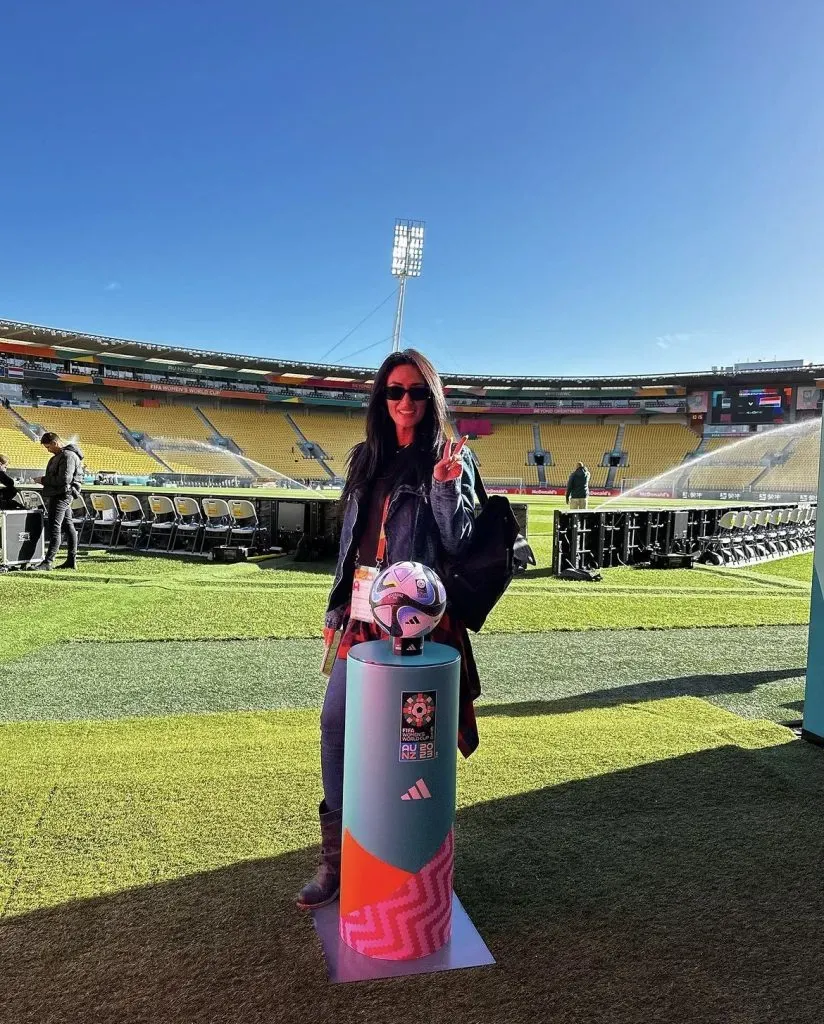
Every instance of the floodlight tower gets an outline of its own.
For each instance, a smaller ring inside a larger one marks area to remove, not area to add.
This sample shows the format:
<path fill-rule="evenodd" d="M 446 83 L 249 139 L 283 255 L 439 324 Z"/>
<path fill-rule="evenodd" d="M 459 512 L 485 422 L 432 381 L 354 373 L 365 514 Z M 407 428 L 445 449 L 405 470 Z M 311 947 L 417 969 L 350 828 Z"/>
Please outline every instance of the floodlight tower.
<path fill-rule="evenodd" d="M 424 236 L 424 221 L 399 220 L 395 222 L 392 258 L 392 275 L 399 278 L 398 297 L 393 332 L 393 352 L 399 351 L 400 347 L 405 299 L 405 288 L 407 279 L 411 277 L 419 277 L 421 272 Z"/>

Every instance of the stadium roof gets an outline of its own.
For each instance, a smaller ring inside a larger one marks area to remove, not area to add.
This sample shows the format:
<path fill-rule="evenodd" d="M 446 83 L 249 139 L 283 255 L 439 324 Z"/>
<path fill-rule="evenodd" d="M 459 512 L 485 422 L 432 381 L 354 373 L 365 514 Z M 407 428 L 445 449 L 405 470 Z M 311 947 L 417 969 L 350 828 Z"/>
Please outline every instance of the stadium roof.
<path fill-rule="evenodd" d="M 167 367 L 193 367 L 210 370 L 294 376 L 298 384 L 301 377 L 339 381 L 371 381 L 376 371 L 372 368 L 259 357 L 102 336 L 7 320 L 0 320 L 0 339 L 16 345 L 49 348 L 68 358 L 92 355 L 110 357 L 127 365 L 129 361 L 152 361 Z M 718 367 L 702 371 L 610 376 L 514 376 L 445 373 L 441 375 L 445 385 L 473 387 L 532 388 L 538 389 L 557 388 L 675 387 L 700 389 L 713 386 L 795 382 L 813 384 L 824 375 L 824 364 L 807 364 L 796 367 L 769 368 L 750 364 L 748 368 Z"/>

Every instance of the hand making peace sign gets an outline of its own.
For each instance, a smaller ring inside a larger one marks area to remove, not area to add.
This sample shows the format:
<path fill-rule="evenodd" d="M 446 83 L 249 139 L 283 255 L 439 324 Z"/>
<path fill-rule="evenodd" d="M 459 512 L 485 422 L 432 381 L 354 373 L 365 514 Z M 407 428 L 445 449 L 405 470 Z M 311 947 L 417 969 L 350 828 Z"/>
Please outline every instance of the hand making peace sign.
<path fill-rule="evenodd" d="M 469 438 L 464 435 L 458 442 L 446 441 L 440 461 L 435 464 L 433 473 L 435 481 L 442 482 L 459 478 L 462 472 L 461 450 Z"/>

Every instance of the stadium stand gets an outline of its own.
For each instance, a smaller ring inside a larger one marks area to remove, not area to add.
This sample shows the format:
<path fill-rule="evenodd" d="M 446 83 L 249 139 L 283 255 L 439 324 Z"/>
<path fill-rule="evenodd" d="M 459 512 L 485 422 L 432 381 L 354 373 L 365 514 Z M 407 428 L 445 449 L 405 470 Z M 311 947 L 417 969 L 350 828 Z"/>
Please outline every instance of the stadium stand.
<path fill-rule="evenodd" d="M 144 407 L 130 402 L 108 398 L 100 403 L 112 412 L 125 426 L 128 430 L 156 437 L 208 441 L 213 433 L 198 415 L 194 407 L 180 404 L 164 404 L 153 407 Z"/>
<path fill-rule="evenodd" d="M 92 472 L 111 472 L 126 475 L 150 475 L 162 470 L 160 464 L 144 451 L 131 445 L 125 438 L 116 423 L 106 411 L 89 409 L 42 406 L 37 407 L 19 406 L 14 410 L 29 423 L 40 425 L 44 430 L 56 432 L 67 441 L 77 439 L 83 452 L 87 469 Z"/>
<path fill-rule="evenodd" d="M 647 480 L 680 464 L 688 454 L 696 450 L 700 442 L 698 435 L 685 425 L 670 423 L 663 424 L 653 423 L 647 425 L 627 424 L 624 432 L 623 449 L 627 454 L 627 465 L 618 469 L 615 478 L 616 487 L 624 480 Z"/>
<path fill-rule="evenodd" d="M 544 449 L 550 452 L 552 463 L 546 470 L 547 480 L 551 485 L 565 487 L 569 476 L 580 460 L 590 469 L 590 486 L 601 487 L 605 485 L 609 468 L 601 466 L 604 454 L 612 450 L 616 442 L 618 431 L 617 424 L 600 425 L 575 422 L 570 424 L 540 424 L 540 435 Z"/>
<path fill-rule="evenodd" d="M 49 455 L 26 434 L 19 419 L 69 438 L 79 438 L 89 471 L 141 476 L 172 472 L 186 477 L 233 478 L 242 481 L 275 479 L 277 473 L 295 480 L 330 482 L 322 461 L 305 456 L 300 447 L 304 438 L 322 448 L 326 465 L 337 476 L 345 476 L 348 452 L 363 436 L 365 422 L 363 412 L 294 405 L 272 409 L 260 405 L 220 407 L 165 403 L 153 407 L 107 396 L 96 409 L 17 405 L 0 409 L 0 448 L 15 468 L 36 471 L 44 467 Z M 687 425 L 674 423 L 625 424 L 622 431 L 616 423 L 544 422 L 534 417 L 494 417 L 492 434 L 473 438 L 470 443 L 486 480 L 536 487 L 540 482 L 538 469 L 527 464 L 527 455 L 535 446 L 535 426 L 551 461 L 545 468 L 546 485 L 563 487 L 578 460 L 590 466 L 592 487 L 606 486 L 610 468 L 600 465 L 605 453 L 613 451 L 619 439 L 628 464 L 615 470 L 609 486 L 630 485 L 682 465 L 679 486 L 697 490 L 809 491 L 818 469 L 818 432 L 788 439 L 784 434 L 750 434 L 741 453 L 727 450 L 741 437 L 710 437 L 702 442 Z M 155 454 L 132 445 L 122 429 L 162 441 Z M 214 443 L 216 434 L 227 439 L 251 463 L 227 450 L 199 448 Z M 697 451 L 711 458 L 692 467 L 688 456 Z M 783 457 L 786 461 L 770 468 L 769 460 Z M 457 436 L 451 420 L 447 433 Z M 718 453 L 723 462 L 715 462 L 711 453 Z"/>
<path fill-rule="evenodd" d="M 706 439 L 703 449 L 705 453 L 720 450 L 741 439 L 740 437 L 733 436 L 731 437 L 718 437 Z"/>
<path fill-rule="evenodd" d="M 229 477 L 241 480 L 257 480 L 257 474 L 242 461 L 229 452 L 179 447 L 171 447 L 165 445 L 157 451 L 158 457 L 175 473 L 191 476 L 196 475 L 208 477 Z"/>
<path fill-rule="evenodd" d="M 261 479 L 267 479 L 267 468 L 275 471 L 270 477 L 281 474 L 294 479 L 327 480 L 328 476 L 319 461 L 304 458 L 298 445 L 299 437 L 281 411 L 262 408 L 216 408 L 208 407 L 203 410 L 210 422 L 219 430 L 221 435 L 233 440 L 243 454 L 258 464 L 255 469 Z"/>
<path fill-rule="evenodd" d="M 748 488 L 764 469 L 761 465 L 747 466 L 723 465 L 725 466 L 699 466 L 690 472 L 685 485 L 690 488 L 701 489 L 741 489 Z"/>
<path fill-rule="evenodd" d="M 0 406 L 0 451 L 7 456 L 13 469 L 44 469 L 50 455 L 41 445 L 29 438 L 21 428 L 19 423 L 12 413 Z"/>
<path fill-rule="evenodd" d="M 820 437 L 818 431 L 813 431 L 798 438 L 794 443 L 790 442 L 787 461 L 768 470 L 758 481 L 758 488 L 764 490 L 779 490 L 809 492 L 818 478 Z"/>
<path fill-rule="evenodd" d="M 197 446 L 210 444 L 216 433 L 198 413 L 194 406 L 179 404 L 162 404 L 158 406 L 143 406 L 116 399 L 108 399 L 102 403 L 129 430 L 146 435 L 161 446 L 151 450 L 172 472 L 187 476 L 198 475 L 208 477 L 232 477 L 241 480 L 256 480 L 256 473 L 228 451 L 198 450 Z M 177 440 L 193 442 L 191 446 L 169 443 Z"/>
<path fill-rule="evenodd" d="M 524 484 L 532 486 L 538 483 L 537 468 L 527 464 L 527 453 L 534 448 L 534 439 L 531 421 L 509 420 L 500 420 L 496 418 L 492 423 L 493 434 L 470 439 L 469 445 L 477 457 L 482 475 L 485 481 L 505 480 L 522 480 Z"/>
<path fill-rule="evenodd" d="M 365 438 L 365 417 L 363 413 L 332 412 L 326 409 L 299 407 L 295 407 L 295 411 L 289 410 L 289 414 L 307 440 L 318 444 L 327 456 L 327 463 L 337 476 L 345 477 L 347 457 L 352 446 Z"/>
<path fill-rule="evenodd" d="M 761 434 L 745 435 L 746 443 L 737 448 L 731 448 L 729 444 L 714 445 L 709 451 L 718 453 L 719 463 L 711 455 L 706 461 L 697 465 L 690 471 L 685 486 L 696 489 L 747 489 L 757 480 L 761 487 L 767 458 L 779 456 L 788 443 L 786 435 L 780 433 L 777 437 L 768 431 Z"/>

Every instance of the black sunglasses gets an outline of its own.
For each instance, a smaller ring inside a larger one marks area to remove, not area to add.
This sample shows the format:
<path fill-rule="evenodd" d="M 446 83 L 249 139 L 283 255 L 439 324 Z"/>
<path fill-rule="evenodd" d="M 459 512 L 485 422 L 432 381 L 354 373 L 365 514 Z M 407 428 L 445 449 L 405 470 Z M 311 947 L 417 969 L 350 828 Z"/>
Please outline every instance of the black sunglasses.
<path fill-rule="evenodd" d="M 412 386 L 408 389 L 398 384 L 385 387 L 385 394 L 387 399 L 393 401 L 401 401 L 407 393 L 413 401 L 423 401 L 429 398 L 431 393 L 429 388 L 426 384 Z"/>

